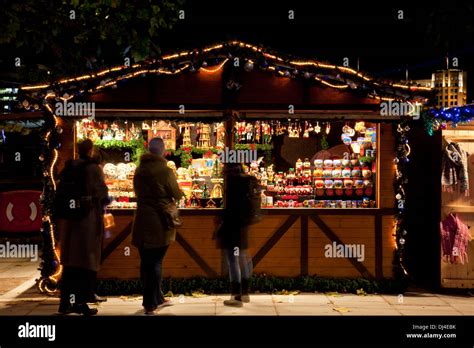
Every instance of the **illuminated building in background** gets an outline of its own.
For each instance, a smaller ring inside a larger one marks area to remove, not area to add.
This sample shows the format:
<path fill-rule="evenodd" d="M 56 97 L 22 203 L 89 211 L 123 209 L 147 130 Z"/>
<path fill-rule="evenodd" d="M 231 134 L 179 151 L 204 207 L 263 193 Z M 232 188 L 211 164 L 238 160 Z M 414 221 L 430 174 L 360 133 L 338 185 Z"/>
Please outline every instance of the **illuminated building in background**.
<path fill-rule="evenodd" d="M 466 90 L 467 74 L 465 71 L 458 69 L 447 69 L 445 70 L 438 70 L 432 74 L 431 86 L 435 91 L 435 105 L 438 107 L 451 107 L 465 105 L 467 100 L 467 88 Z"/>

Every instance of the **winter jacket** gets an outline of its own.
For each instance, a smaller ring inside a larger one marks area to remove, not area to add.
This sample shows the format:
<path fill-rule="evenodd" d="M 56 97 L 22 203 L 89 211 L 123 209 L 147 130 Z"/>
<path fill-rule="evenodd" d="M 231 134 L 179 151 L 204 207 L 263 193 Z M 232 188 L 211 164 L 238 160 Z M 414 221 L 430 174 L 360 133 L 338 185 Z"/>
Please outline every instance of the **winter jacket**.
<path fill-rule="evenodd" d="M 89 159 L 79 159 L 66 164 L 78 167 L 85 164 L 85 169 L 86 189 L 87 195 L 92 196 L 93 207 L 85 218 L 78 220 L 73 220 L 59 219 L 57 223 L 59 234 L 61 248 L 60 253 L 61 263 L 66 266 L 82 268 L 94 271 L 98 271 L 101 261 L 101 254 L 104 230 L 103 219 L 103 208 L 108 202 L 108 189 L 105 183 L 102 170 L 97 164 Z"/>
<path fill-rule="evenodd" d="M 167 161 L 162 157 L 151 154 L 146 154 L 141 157 L 139 166 L 136 170 L 134 178 L 134 188 L 137 199 L 137 209 L 135 213 L 132 231 L 132 244 L 139 248 L 156 248 L 168 245 L 175 240 L 176 233 L 176 229 L 167 229 L 163 221 L 163 206 L 175 200 L 179 200 L 183 194 L 179 187 L 175 176 L 173 172 L 167 165 Z"/>
<path fill-rule="evenodd" d="M 245 174 L 240 175 L 229 175 L 227 178 L 225 195 L 226 199 L 225 209 L 224 209 L 221 222 L 217 230 L 216 235 L 217 242 L 218 247 L 228 249 L 237 247 L 241 249 L 248 249 L 248 232 L 249 226 L 244 222 L 245 218 L 248 214 L 248 201 L 246 194 L 248 191 L 248 187 L 249 181 L 245 179 Z"/>

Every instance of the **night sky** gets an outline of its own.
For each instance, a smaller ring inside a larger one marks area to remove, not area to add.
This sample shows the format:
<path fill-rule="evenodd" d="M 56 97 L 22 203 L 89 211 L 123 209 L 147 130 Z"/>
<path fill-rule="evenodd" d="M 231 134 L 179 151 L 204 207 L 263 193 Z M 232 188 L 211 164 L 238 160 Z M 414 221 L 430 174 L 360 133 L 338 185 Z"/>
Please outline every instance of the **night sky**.
<path fill-rule="evenodd" d="M 468 71 L 468 102 L 474 101 L 474 80 L 474 2 L 453 0 L 447 1 L 342 1 L 338 0 L 326 1 L 309 0 L 303 1 L 276 1 L 260 0 L 246 1 L 186 0 L 181 8 L 185 10 L 185 20 L 179 20 L 172 30 L 161 32 L 156 44 L 166 53 L 181 49 L 192 49 L 232 39 L 236 39 L 265 46 L 276 51 L 304 58 L 312 58 L 340 65 L 345 57 L 349 58 L 349 65 L 356 69 L 358 60 L 360 70 L 372 76 L 404 81 L 408 67 L 409 79 L 429 79 L 432 72 L 446 67 L 446 56 L 458 58 L 460 68 Z M 47 49 L 43 62 L 32 50 L 18 51 L 12 46 L 0 49 L 0 80 L 14 80 L 12 62 L 19 54 L 29 65 L 40 64 L 49 65 Z M 294 10 L 295 20 L 288 19 L 288 10 Z M 403 11 L 403 19 L 398 19 L 399 10 Z M 0 18 L 9 15 L 0 10 Z M 117 62 L 117 57 L 113 56 L 111 61 Z M 0 0 L 3 5 L 9 0 Z M 86 58 L 88 52 L 82 52 Z M 139 6 L 140 1 L 133 1 Z"/>
<path fill-rule="evenodd" d="M 163 35 L 160 43 L 164 52 L 180 48 L 190 48 L 230 39 L 238 39 L 256 44 L 260 44 L 281 52 L 303 57 L 319 59 L 342 65 L 343 58 L 348 56 L 351 67 L 356 68 L 358 57 L 360 69 L 374 76 L 401 80 L 405 80 L 405 70 L 408 66 L 410 79 L 431 78 L 431 72 L 446 67 L 446 55 L 459 58 L 459 67 L 468 71 L 469 102 L 474 98 L 471 86 L 474 58 L 473 5 L 468 2 L 451 1 L 422 3 L 413 1 L 367 2 L 356 1 L 351 4 L 344 4 L 340 1 L 289 1 L 281 4 L 269 1 L 241 1 L 223 2 L 203 0 L 194 2 L 188 0 L 185 5 L 186 17 L 184 21 L 180 21 L 172 31 Z M 288 10 L 295 10 L 295 20 L 288 20 Z M 397 19 L 398 10 L 403 10 L 404 20 Z"/>

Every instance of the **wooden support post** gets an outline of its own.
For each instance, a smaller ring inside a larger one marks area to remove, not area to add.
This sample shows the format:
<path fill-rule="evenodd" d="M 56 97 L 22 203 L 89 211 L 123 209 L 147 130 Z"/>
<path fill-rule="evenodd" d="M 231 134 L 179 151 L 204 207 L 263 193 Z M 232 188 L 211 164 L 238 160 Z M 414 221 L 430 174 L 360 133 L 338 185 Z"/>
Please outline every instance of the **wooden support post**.
<path fill-rule="evenodd" d="M 382 227 L 382 214 L 378 213 L 375 216 L 375 278 L 379 279 L 383 278 L 383 250 Z"/>
<path fill-rule="evenodd" d="M 301 235 L 300 244 L 301 248 L 300 257 L 300 271 L 301 275 L 308 275 L 308 264 L 309 250 L 308 243 L 309 245 L 308 234 L 308 216 L 302 216 L 301 219 Z"/>

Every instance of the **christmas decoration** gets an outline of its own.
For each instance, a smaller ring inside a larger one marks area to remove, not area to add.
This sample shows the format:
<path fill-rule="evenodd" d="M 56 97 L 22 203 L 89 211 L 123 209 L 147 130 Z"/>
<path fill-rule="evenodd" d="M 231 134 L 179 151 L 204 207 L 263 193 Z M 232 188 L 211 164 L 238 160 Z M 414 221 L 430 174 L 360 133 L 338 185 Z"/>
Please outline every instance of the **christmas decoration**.
<path fill-rule="evenodd" d="M 404 257 L 405 237 L 407 233 L 405 225 L 405 205 L 406 199 L 405 190 L 405 186 L 408 182 L 407 173 L 407 166 L 409 162 L 409 156 L 411 151 L 408 140 L 407 135 L 409 128 L 406 124 L 406 119 L 396 126 L 394 126 L 396 139 L 395 157 L 393 161 L 396 166 L 395 180 L 394 182 L 395 196 L 397 212 L 395 216 L 395 228 L 394 237 L 396 241 L 397 248 L 396 252 L 397 256 L 395 265 L 396 269 L 401 271 L 401 275 L 406 276 L 408 275 L 404 263 Z"/>
<path fill-rule="evenodd" d="M 429 135 L 432 135 L 434 131 L 436 131 L 441 128 L 441 129 L 445 129 L 448 122 L 454 127 L 459 124 L 466 123 L 470 122 L 474 117 L 474 104 L 469 104 L 463 106 L 447 108 L 438 109 L 436 108 L 432 108 L 422 111 L 421 116 L 423 120 L 427 131 Z"/>
<path fill-rule="evenodd" d="M 195 49 L 163 56 L 159 59 L 134 64 L 130 66 L 126 65 L 113 67 L 97 72 L 52 82 L 20 87 L 21 108 L 32 111 L 41 104 L 44 99 L 52 96 L 57 99 L 68 100 L 82 95 L 96 92 L 106 88 L 116 88 L 118 83 L 135 77 L 139 77 L 150 74 L 159 75 L 174 75 L 186 72 L 195 73 L 215 73 L 221 71 L 225 65 L 236 68 L 228 56 L 237 56 L 247 60 L 242 69 L 248 71 L 254 70 L 258 67 L 283 78 L 303 78 L 307 80 L 312 80 L 326 87 L 338 89 L 354 88 L 361 91 L 369 97 L 380 100 L 411 99 L 417 97 L 413 93 L 429 92 L 432 88 L 398 83 L 393 83 L 370 77 L 349 67 L 335 65 L 313 60 L 303 60 L 288 56 L 280 56 L 270 50 L 263 47 L 249 44 L 239 41 L 231 41 L 200 49 L 198 54 Z M 237 89 L 241 87 L 239 83 L 232 81 L 231 89 Z M 196 58 L 202 61 L 200 68 L 195 66 Z M 217 62 L 212 67 L 208 67 L 210 61 Z M 298 67 L 305 70 L 303 74 L 299 74 Z M 425 102 L 427 98 L 421 97 Z"/>

